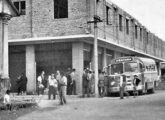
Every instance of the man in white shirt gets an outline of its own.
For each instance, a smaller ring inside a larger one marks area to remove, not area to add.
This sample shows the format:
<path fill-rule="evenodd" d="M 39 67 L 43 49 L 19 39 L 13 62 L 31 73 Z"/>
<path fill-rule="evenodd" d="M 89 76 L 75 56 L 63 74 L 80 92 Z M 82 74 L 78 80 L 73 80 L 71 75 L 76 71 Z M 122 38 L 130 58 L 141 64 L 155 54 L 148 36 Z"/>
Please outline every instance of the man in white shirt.
<path fill-rule="evenodd" d="M 60 81 L 59 82 L 59 88 L 60 86 L 59 90 L 60 102 L 61 106 L 62 105 L 65 103 L 66 105 L 66 91 L 67 81 L 67 77 L 63 74 L 65 73 L 61 73 L 62 77 Z"/>
<path fill-rule="evenodd" d="M 120 90 L 120 99 L 124 99 L 124 93 L 127 97 L 128 98 L 129 97 L 129 93 L 125 90 L 126 84 L 127 83 L 126 80 L 126 76 L 125 75 L 121 75 L 120 78 L 120 84 L 119 82 Z"/>
<path fill-rule="evenodd" d="M 76 70 L 77 69 L 72 69 L 71 76 L 70 74 L 71 78 L 71 94 L 77 95 L 76 94 L 76 72 L 75 74 Z"/>
<path fill-rule="evenodd" d="M 45 75 L 45 73 L 46 72 L 42 71 L 40 77 L 39 75 L 37 79 L 38 91 L 38 95 L 44 94 L 44 87 L 43 83 Z"/>
<path fill-rule="evenodd" d="M 56 99 L 57 90 L 58 84 L 57 80 L 54 78 L 54 74 L 52 74 L 48 81 L 49 85 L 48 97 L 49 101 L 51 98 L 51 94 L 53 94 L 53 99 Z"/>

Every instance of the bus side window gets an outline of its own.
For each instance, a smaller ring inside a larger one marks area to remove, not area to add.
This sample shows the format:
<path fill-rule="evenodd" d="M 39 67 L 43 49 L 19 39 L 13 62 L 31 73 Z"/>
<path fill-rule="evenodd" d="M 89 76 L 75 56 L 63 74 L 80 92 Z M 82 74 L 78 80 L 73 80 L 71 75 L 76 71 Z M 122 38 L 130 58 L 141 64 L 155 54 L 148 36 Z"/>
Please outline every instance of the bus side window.
<path fill-rule="evenodd" d="M 143 70 L 143 66 L 142 63 L 139 63 L 140 72 L 141 72 L 145 71 Z"/>

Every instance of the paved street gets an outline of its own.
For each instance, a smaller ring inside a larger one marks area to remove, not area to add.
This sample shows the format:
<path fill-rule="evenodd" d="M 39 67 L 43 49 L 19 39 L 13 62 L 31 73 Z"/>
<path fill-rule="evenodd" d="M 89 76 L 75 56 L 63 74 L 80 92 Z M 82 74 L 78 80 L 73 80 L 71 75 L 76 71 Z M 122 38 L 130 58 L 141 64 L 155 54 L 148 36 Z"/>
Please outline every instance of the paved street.
<path fill-rule="evenodd" d="M 58 101 L 48 100 L 47 101 L 47 96 L 43 96 L 43 99 L 40 101 L 39 106 L 40 106 L 39 110 L 33 112 L 17 119 L 20 120 L 164 120 L 165 116 L 165 91 L 158 91 L 154 94 L 152 94 L 141 96 L 140 96 L 136 98 L 131 97 L 120 100 L 119 97 L 115 97 L 95 98 L 82 98 L 70 97 L 69 96 L 67 105 L 62 106 L 58 105 Z"/>

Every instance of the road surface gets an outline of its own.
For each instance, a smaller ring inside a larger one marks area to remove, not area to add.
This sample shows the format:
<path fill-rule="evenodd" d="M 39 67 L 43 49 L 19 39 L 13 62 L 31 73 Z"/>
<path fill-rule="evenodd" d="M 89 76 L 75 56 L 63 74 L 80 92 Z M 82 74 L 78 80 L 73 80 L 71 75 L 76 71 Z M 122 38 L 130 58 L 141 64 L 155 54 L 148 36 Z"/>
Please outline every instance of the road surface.
<path fill-rule="evenodd" d="M 67 104 L 62 106 L 58 105 L 58 101 L 48 100 L 46 100 L 47 97 L 41 101 L 39 105 L 40 107 L 39 109 L 29 114 L 27 114 L 18 118 L 17 120 L 165 120 L 165 91 L 156 91 L 156 93 L 154 94 L 145 95 L 134 98 L 131 96 L 127 98 L 120 100 L 119 97 L 115 97 L 95 98 L 80 98 L 72 97 L 68 98 L 68 102 Z"/>

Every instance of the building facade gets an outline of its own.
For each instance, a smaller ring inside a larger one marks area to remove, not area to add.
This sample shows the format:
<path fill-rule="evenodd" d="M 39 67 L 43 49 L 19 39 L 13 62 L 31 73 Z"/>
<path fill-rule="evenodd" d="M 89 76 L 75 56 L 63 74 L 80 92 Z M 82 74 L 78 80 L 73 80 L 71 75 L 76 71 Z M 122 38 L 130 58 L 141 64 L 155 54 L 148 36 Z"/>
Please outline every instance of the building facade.
<path fill-rule="evenodd" d="M 47 74 L 55 73 L 56 70 L 65 71 L 69 68 L 75 68 L 77 72 L 77 82 L 76 80 L 77 93 L 82 93 L 82 77 L 83 69 L 87 67 L 93 68 L 93 53 L 94 31 L 94 25 L 87 21 L 93 21 L 94 11 L 94 4 L 95 0 L 12 0 L 15 6 L 22 15 L 11 20 L 9 24 L 9 73 L 11 80 L 13 90 L 16 90 L 16 81 L 19 74 L 25 72 L 28 79 L 27 90 L 31 92 L 36 90 L 36 78 L 43 69 Z M 104 21 L 99 23 L 98 24 L 98 68 L 102 69 L 110 63 L 111 59 L 122 56 L 141 56 L 153 58 L 158 62 L 164 61 L 165 57 L 165 53 L 162 52 L 165 50 L 165 42 L 163 41 L 138 22 L 135 18 L 114 4 L 106 1 L 107 0 L 97 0 L 97 15 Z"/>

